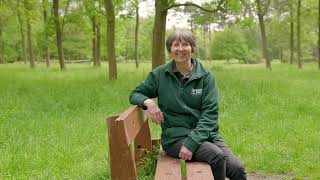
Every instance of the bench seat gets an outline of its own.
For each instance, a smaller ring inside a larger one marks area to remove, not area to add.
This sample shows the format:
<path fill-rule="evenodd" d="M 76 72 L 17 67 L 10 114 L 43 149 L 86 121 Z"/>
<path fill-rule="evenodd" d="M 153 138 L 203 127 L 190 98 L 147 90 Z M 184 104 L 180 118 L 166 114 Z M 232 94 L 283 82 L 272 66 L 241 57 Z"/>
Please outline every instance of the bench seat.
<path fill-rule="evenodd" d="M 167 156 L 165 152 L 160 147 L 156 171 L 155 180 L 178 180 L 182 179 L 181 174 L 180 159 L 178 159 Z M 209 164 L 202 162 L 193 162 L 187 161 L 186 164 L 186 179 L 189 180 L 210 180 L 214 179 L 213 176 L 211 169 L 209 165 Z"/>
<path fill-rule="evenodd" d="M 109 161 L 112 180 L 137 180 L 137 169 L 140 165 L 140 161 L 147 155 L 147 151 L 151 151 L 153 145 L 159 145 L 160 141 L 151 139 L 151 135 L 147 118 L 139 106 L 131 106 L 128 110 L 118 116 L 112 116 L 107 119 L 107 126 L 108 130 L 110 161 Z M 179 159 L 168 157 L 160 147 L 158 158 L 155 179 L 160 180 L 212 180 L 213 176 L 209 164 L 198 162 L 186 162 L 186 176 L 182 177 L 181 174 L 181 167 Z"/>

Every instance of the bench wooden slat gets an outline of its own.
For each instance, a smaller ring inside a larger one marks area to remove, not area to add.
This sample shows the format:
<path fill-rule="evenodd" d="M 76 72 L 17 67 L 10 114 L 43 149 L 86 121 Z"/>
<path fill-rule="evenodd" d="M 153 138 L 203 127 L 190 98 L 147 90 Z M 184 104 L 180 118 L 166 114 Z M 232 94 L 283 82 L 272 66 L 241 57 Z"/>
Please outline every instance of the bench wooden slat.
<path fill-rule="evenodd" d="M 209 164 L 202 162 L 188 162 L 187 164 L 186 162 L 186 166 L 187 178 L 189 180 L 212 180 L 214 179 L 211 168 L 210 168 Z"/>
<path fill-rule="evenodd" d="M 139 132 L 143 125 L 145 120 L 142 110 L 136 106 L 131 106 L 131 107 L 117 118 L 116 121 L 123 121 L 124 123 L 127 141 L 127 145 L 130 146 L 131 142 L 132 143 Z"/>
<path fill-rule="evenodd" d="M 175 158 L 172 158 L 166 155 L 164 151 L 160 148 L 156 171 L 155 180 L 179 180 L 181 179 L 180 166 L 180 160 Z"/>
<path fill-rule="evenodd" d="M 180 159 L 178 159 L 167 156 L 165 152 L 160 147 L 156 171 L 155 180 L 182 180 L 181 176 Z M 187 180 L 213 180 L 214 178 L 210 167 L 209 164 L 202 162 L 189 162 L 189 160 L 186 164 L 186 170 Z"/>

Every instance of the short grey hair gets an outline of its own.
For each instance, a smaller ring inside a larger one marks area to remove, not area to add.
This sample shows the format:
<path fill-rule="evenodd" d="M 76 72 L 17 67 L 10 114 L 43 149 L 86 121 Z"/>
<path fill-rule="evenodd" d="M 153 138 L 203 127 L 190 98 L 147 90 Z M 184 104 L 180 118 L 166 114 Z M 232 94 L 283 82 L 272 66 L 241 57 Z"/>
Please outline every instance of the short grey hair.
<path fill-rule="evenodd" d="M 194 52 L 196 45 L 196 40 L 193 34 L 190 30 L 177 30 L 173 32 L 167 37 L 166 43 L 166 47 L 169 53 L 171 52 L 171 48 L 172 44 L 175 40 L 182 41 L 182 40 L 188 42 L 191 46 L 192 50 L 192 54 Z"/>

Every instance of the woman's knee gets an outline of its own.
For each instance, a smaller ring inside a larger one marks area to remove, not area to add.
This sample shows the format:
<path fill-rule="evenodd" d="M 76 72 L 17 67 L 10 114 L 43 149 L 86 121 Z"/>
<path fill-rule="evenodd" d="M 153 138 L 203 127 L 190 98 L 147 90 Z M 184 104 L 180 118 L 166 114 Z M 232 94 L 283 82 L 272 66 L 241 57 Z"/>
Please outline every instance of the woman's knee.
<path fill-rule="evenodd" d="M 223 152 L 220 148 L 213 144 L 209 142 L 204 142 L 199 148 L 197 152 L 195 154 L 195 159 L 199 161 L 206 161 L 210 164 L 215 164 L 225 162 L 225 158 Z"/>

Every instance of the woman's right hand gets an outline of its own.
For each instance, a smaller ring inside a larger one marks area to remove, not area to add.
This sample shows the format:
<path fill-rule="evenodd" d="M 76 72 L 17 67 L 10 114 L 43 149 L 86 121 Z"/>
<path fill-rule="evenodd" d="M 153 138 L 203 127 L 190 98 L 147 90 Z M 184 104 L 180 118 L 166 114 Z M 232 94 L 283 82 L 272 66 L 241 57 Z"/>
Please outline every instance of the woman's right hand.
<path fill-rule="evenodd" d="M 147 108 L 147 112 L 148 112 L 153 122 L 157 123 L 158 124 L 162 124 L 164 121 L 163 114 L 156 103 L 151 99 L 146 99 L 143 103 Z"/>

